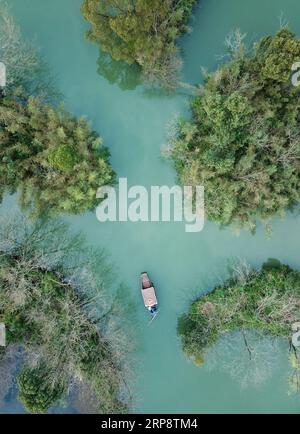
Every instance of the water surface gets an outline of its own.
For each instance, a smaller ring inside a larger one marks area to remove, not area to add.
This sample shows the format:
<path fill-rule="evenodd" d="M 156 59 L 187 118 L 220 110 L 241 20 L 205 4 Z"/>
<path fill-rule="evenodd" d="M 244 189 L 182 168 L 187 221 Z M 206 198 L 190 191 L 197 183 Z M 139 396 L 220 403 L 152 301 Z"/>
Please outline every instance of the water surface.
<path fill-rule="evenodd" d="M 299 217 L 289 215 L 284 221 L 273 221 L 274 235 L 268 241 L 260 228 L 254 236 L 243 231 L 238 238 L 230 229 L 221 230 L 214 224 L 207 222 L 204 231 L 198 234 L 186 234 L 181 223 L 99 224 L 94 213 L 70 219 L 74 228 L 83 230 L 91 244 L 106 246 L 118 267 L 119 275 L 140 304 L 135 320 L 138 333 L 136 356 L 138 363 L 134 393 L 135 398 L 133 409 L 140 412 L 197 412 L 289 412 L 300 413 L 300 398 L 288 396 L 286 380 L 288 372 L 286 347 L 282 345 L 282 355 L 277 371 L 264 385 L 254 388 L 242 389 L 230 376 L 215 369 L 209 372 L 190 363 L 181 352 L 180 343 L 176 335 L 177 316 L 184 311 L 194 296 L 208 290 L 227 276 L 228 260 L 245 258 L 252 266 L 259 266 L 270 256 L 299 269 Z M 83 34 L 87 26 L 79 12 L 81 0 L 10 0 L 13 12 L 19 21 L 26 37 L 35 37 L 43 55 L 57 76 L 58 84 L 64 94 L 66 108 L 78 115 L 86 115 L 93 122 L 93 126 L 102 136 L 112 155 L 112 163 L 119 176 L 127 177 L 130 184 L 149 185 L 175 184 L 175 173 L 171 165 L 161 158 L 161 147 L 166 139 L 166 125 L 175 113 L 188 113 L 188 98 L 182 95 L 153 97 L 146 96 L 142 89 L 124 91 L 97 74 L 98 48 L 84 40 Z M 288 21 L 292 30 L 300 35 L 300 2 L 296 0 L 202 0 L 191 23 L 194 31 L 181 40 L 185 60 L 184 81 L 197 84 L 201 79 L 201 66 L 213 70 L 220 61 L 219 55 L 224 52 L 224 39 L 231 30 L 239 28 L 248 35 L 248 42 L 278 29 L 280 15 Z M 150 326 L 140 300 L 137 275 L 146 269 L 156 284 L 161 308 L 160 314 Z"/>

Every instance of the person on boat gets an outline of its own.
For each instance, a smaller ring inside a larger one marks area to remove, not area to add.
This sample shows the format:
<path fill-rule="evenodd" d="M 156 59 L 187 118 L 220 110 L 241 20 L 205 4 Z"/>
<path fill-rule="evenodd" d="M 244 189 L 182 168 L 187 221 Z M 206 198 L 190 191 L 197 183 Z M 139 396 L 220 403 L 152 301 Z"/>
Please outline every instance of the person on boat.
<path fill-rule="evenodd" d="M 148 307 L 149 312 L 153 315 L 156 314 L 157 310 L 156 306 L 151 306 L 153 307 Z"/>

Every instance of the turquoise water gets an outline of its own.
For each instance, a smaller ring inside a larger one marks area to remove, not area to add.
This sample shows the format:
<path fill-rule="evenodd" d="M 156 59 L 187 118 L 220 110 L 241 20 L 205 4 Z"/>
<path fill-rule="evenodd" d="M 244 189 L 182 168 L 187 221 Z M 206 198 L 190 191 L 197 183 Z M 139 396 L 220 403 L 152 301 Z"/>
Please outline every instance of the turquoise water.
<path fill-rule="evenodd" d="M 270 241 L 266 239 L 261 227 L 254 236 L 243 231 L 237 238 L 230 229 L 222 230 L 208 221 L 202 233 L 186 234 L 182 223 L 99 223 L 94 213 L 71 219 L 72 227 L 83 230 L 91 244 L 107 247 L 123 281 L 139 302 L 138 274 L 147 269 L 157 287 L 161 310 L 156 320 L 150 325 L 141 303 L 135 321 L 138 332 L 136 353 L 137 367 L 135 375 L 133 410 L 141 412 L 225 412 L 289 412 L 300 413 L 300 398 L 288 396 L 286 380 L 288 372 L 286 349 L 283 345 L 279 368 L 268 381 L 259 387 L 243 389 L 227 374 L 214 369 L 199 368 L 190 363 L 181 352 L 176 332 L 176 317 L 187 308 L 189 302 L 195 295 L 210 289 L 227 275 L 228 260 L 244 259 L 254 266 L 259 266 L 269 257 L 274 257 L 300 270 L 299 249 L 299 217 L 289 215 L 285 220 L 274 220 L 274 233 Z M 127 177 L 130 184 L 149 185 L 174 184 L 175 173 L 170 164 L 161 158 L 161 148 L 166 140 L 166 124 L 178 113 L 188 113 L 188 98 L 182 95 L 171 97 L 148 97 L 141 88 L 132 91 L 123 91 L 116 85 L 111 85 L 97 73 L 98 48 L 84 40 L 83 34 L 87 26 L 79 14 L 80 0 L 10 0 L 13 12 L 20 23 L 25 37 L 35 37 L 43 55 L 57 76 L 58 84 L 64 95 L 66 108 L 78 115 L 85 115 L 92 120 L 94 128 L 101 134 L 112 155 L 112 163 L 119 176 Z M 291 29 L 300 35 L 300 3 L 296 0 L 253 0 L 248 2 L 237 0 L 203 0 L 196 10 L 192 22 L 193 32 L 181 39 L 185 62 L 184 80 L 194 84 L 201 80 L 201 66 L 214 69 L 220 61 L 218 56 L 224 52 L 223 40 L 229 32 L 238 27 L 247 34 L 249 42 L 278 29 L 280 15 L 290 23 Z"/>

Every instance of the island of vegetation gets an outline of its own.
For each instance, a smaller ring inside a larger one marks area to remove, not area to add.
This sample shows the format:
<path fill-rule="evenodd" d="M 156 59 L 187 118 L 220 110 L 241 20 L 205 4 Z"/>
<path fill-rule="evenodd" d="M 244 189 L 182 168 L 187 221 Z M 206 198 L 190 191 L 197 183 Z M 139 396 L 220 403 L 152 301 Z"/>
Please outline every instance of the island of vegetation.
<path fill-rule="evenodd" d="M 50 102 L 54 99 L 53 87 L 32 45 L 24 42 L 18 28 L 10 16 L 6 7 L 2 5 L 0 12 L 0 35 L 6 35 L 5 39 L 0 38 L 0 58 L 5 63 L 7 72 L 7 87 L 0 92 L 0 202 L 5 193 L 19 192 L 21 205 L 35 215 L 58 215 L 64 213 L 78 214 L 95 208 L 97 204 L 96 193 L 100 186 L 113 184 L 115 175 L 109 163 L 109 152 L 102 144 L 102 140 L 90 127 L 84 118 L 78 119 L 66 111 L 63 107 Z"/>
<path fill-rule="evenodd" d="M 105 288 L 109 279 L 107 273 L 111 272 L 102 252 L 91 251 L 83 244 L 82 237 L 78 235 L 71 236 L 66 225 L 59 221 L 36 220 L 32 223 L 26 223 L 23 217 L 1 220 L 0 241 L 0 323 L 4 323 L 6 328 L 6 347 L 1 349 L 0 358 L 0 372 L 2 361 L 10 351 L 21 349 L 22 354 L 18 369 L 17 382 L 20 400 L 28 411 L 34 413 L 43 413 L 56 404 L 61 404 L 64 397 L 72 396 L 81 402 L 81 411 L 90 412 L 118 413 L 126 411 L 128 400 L 128 391 L 123 374 L 122 352 L 126 345 L 126 339 L 118 331 L 116 335 L 114 329 L 118 330 L 117 319 L 121 308 L 117 296 L 109 300 Z M 9 376 L 7 372 L 1 380 L 1 394 L 9 392 L 4 384 Z M 122 320 L 123 331 L 125 324 Z"/>
<path fill-rule="evenodd" d="M 300 40 L 286 28 L 282 28 L 275 36 L 266 36 L 255 44 L 251 51 L 246 51 L 242 35 L 238 32 L 227 39 L 231 59 L 220 67 L 216 72 L 206 75 L 204 85 L 200 89 L 201 95 L 193 99 L 192 106 L 192 117 L 190 121 L 180 120 L 171 134 L 168 152 L 175 163 L 180 182 L 185 185 L 205 185 L 205 209 L 207 218 L 224 226 L 231 224 L 239 228 L 243 227 L 255 230 L 257 220 L 263 221 L 266 225 L 270 218 L 276 215 L 283 216 L 285 211 L 299 205 L 300 191 L 300 98 L 299 89 L 291 84 L 292 64 L 300 59 Z"/>
<path fill-rule="evenodd" d="M 161 86 L 167 89 L 174 89 L 178 84 L 179 71 L 182 63 L 179 54 L 179 49 L 176 43 L 177 37 L 187 31 L 187 23 L 196 0 L 100 0 L 84 0 L 82 7 L 82 12 L 85 18 L 90 22 L 92 27 L 87 33 L 88 39 L 100 45 L 101 51 L 108 54 L 114 61 L 122 61 L 130 65 L 134 65 L 139 68 L 146 83 Z"/>
<path fill-rule="evenodd" d="M 246 332 L 253 331 L 258 332 L 262 336 L 276 337 L 288 340 L 290 351 L 290 360 L 294 370 L 293 374 L 290 378 L 291 388 L 300 392 L 300 354 L 299 349 L 292 345 L 293 326 L 300 322 L 300 272 L 293 269 L 274 260 L 269 260 L 259 271 L 243 266 L 237 267 L 231 278 L 222 285 L 217 287 L 210 293 L 194 301 L 191 305 L 188 313 L 181 316 L 178 321 L 178 333 L 181 338 L 183 351 L 198 365 L 203 364 L 207 353 L 217 342 L 222 336 L 241 331 L 250 359 L 252 354 L 251 345 L 247 344 Z M 264 363 L 268 363 L 266 356 Z"/>

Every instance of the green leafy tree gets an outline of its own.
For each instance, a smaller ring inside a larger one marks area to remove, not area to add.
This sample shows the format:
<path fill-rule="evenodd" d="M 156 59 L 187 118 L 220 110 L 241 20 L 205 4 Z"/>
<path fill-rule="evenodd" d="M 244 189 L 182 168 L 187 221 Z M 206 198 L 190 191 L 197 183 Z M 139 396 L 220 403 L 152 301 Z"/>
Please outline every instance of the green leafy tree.
<path fill-rule="evenodd" d="M 108 53 L 115 61 L 126 61 L 130 66 L 134 64 L 138 66 L 147 82 L 162 85 L 167 88 L 173 88 L 177 83 L 181 62 L 178 56 L 179 51 L 175 41 L 179 35 L 187 30 L 186 24 L 191 14 L 194 0 L 84 0 L 82 7 L 83 16 L 91 23 L 91 28 L 87 33 L 88 39 L 99 44 L 102 51 Z"/>
<path fill-rule="evenodd" d="M 229 40 L 232 59 L 222 66 L 214 73 L 206 76 L 201 94 L 192 101 L 192 118 L 190 122 L 182 120 L 178 126 L 176 134 L 172 136 L 169 146 L 171 156 L 175 162 L 178 175 L 181 182 L 186 185 L 204 185 L 206 190 L 206 217 L 223 225 L 233 224 L 238 227 L 244 227 L 254 230 L 258 219 L 267 222 L 274 215 L 284 215 L 285 209 L 291 209 L 299 204 L 300 194 L 300 135 L 299 131 L 300 119 L 300 105 L 299 90 L 291 84 L 291 69 L 294 62 L 300 59 L 300 40 L 285 27 L 275 35 L 266 37 L 254 45 L 253 50 L 247 54 L 240 34 Z"/>
<path fill-rule="evenodd" d="M 270 377 L 278 365 L 280 351 L 277 338 L 285 339 L 287 344 L 287 354 L 289 349 L 289 359 L 293 371 L 288 379 L 289 391 L 293 393 L 300 393 L 300 375 L 299 352 L 292 344 L 293 327 L 300 321 L 300 273 L 277 261 L 269 259 L 263 266 L 261 270 L 253 270 L 244 264 L 237 265 L 233 268 L 232 276 L 222 285 L 218 286 L 210 293 L 194 301 L 190 306 L 188 313 L 179 316 L 177 332 L 181 339 L 183 351 L 197 366 L 205 363 L 218 369 L 227 372 L 244 387 L 260 384 Z"/>
<path fill-rule="evenodd" d="M 0 58 L 6 67 L 6 90 L 10 91 L 19 86 L 23 88 L 27 95 L 33 95 L 38 96 L 45 101 L 57 101 L 59 95 L 54 78 L 50 72 L 48 65 L 43 61 L 38 54 L 38 50 L 33 42 L 28 41 L 24 38 L 18 25 L 10 13 L 10 8 L 5 0 L 0 0 Z"/>
<path fill-rule="evenodd" d="M 9 13 L 8 7 L 0 0 L 0 59 L 5 63 L 7 71 L 7 86 L 0 91 L 0 202 L 5 193 L 13 193 L 18 191 L 21 205 L 35 215 L 47 214 L 56 215 L 63 213 L 81 213 L 95 208 L 97 204 L 96 194 L 98 187 L 114 183 L 114 174 L 109 163 L 109 154 L 107 149 L 102 146 L 102 140 L 90 127 L 84 118 L 77 119 L 60 106 L 50 104 L 56 102 L 57 96 L 54 91 L 48 69 L 39 58 L 35 47 L 23 38 L 19 28 Z"/>
<path fill-rule="evenodd" d="M 56 404 L 64 395 L 66 391 L 66 386 L 63 384 L 59 384 L 51 385 L 49 378 L 49 374 L 47 366 L 43 364 L 41 364 L 34 368 L 27 366 L 23 367 L 21 372 L 18 376 L 17 380 L 18 390 L 19 388 L 18 398 L 27 410 L 32 413 L 45 413 L 48 409 Z"/>

